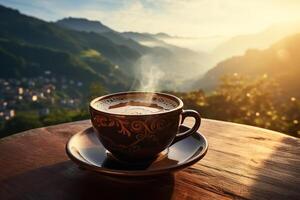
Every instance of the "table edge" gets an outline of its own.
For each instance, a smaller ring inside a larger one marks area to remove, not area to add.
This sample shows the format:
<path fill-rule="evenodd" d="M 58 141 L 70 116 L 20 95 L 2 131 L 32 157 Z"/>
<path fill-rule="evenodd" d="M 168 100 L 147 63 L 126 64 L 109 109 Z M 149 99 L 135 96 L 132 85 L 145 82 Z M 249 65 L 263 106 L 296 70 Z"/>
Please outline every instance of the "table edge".
<path fill-rule="evenodd" d="M 225 121 L 213 119 L 206 118 L 202 118 L 203 121 L 212 122 L 220 124 L 235 125 L 233 126 L 249 128 L 257 130 L 264 131 L 265 133 L 274 134 L 280 135 L 280 136 L 289 138 L 298 139 L 297 137 L 291 136 L 287 134 L 276 131 L 263 128 L 245 124 L 242 124 L 234 122 Z M 61 126 L 70 124 L 74 124 L 78 123 L 78 124 L 82 123 L 86 123 L 90 122 L 90 119 L 85 119 L 83 120 L 75 121 L 58 124 L 42 127 L 31 129 L 13 134 L 2 138 L 0 138 L 0 142 L 8 140 L 10 140 L 17 137 L 21 137 L 25 135 L 31 134 L 35 134 L 36 132 L 36 130 L 43 129 L 54 128 L 58 126 Z"/>

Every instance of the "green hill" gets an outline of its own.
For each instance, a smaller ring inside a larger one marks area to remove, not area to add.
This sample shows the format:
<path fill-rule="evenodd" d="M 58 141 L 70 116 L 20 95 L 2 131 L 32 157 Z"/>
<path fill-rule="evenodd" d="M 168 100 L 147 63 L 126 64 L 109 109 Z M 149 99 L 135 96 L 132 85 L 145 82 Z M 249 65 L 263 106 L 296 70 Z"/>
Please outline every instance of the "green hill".
<path fill-rule="evenodd" d="M 139 52 L 125 45 L 120 45 L 113 42 L 109 39 L 99 34 L 92 32 L 84 32 L 71 30 L 63 28 L 53 23 L 46 22 L 33 17 L 27 16 L 20 13 L 16 10 L 0 6 L 0 37 L 24 43 L 46 47 L 60 50 L 75 54 L 79 53 L 82 51 L 90 49 L 94 49 L 99 52 L 105 57 L 115 64 L 118 64 L 125 73 L 129 69 L 141 55 Z"/>
<path fill-rule="evenodd" d="M 268 49 L 262 50 L 257 50 L 253 49 L 247 50 L 243 56 L 236 56 L 221 62 L 215 67 L 207 72 L 205 76 L 197 83 L 198 88 L 200 87 L 209 90 L 214 88 L 218 84 L 219 78 L 223 75 L 236 73 L 252 77 L 264 75 L 274 79 L 278 82 L 282 89 L 284 93 L 297 96 L 300 96 L 300 84 L 299 80 L 300 72 L 300 34 L 296 34 L 285 38 L 269 47 Z"/>
<path fill-rule="evenodd" d="M 287 36 L 300 32 L 300 21 L 295 21 L 293 22 L 288 22 L 275 24 L 260 32 L 254 34 L 240 35 L 234 37 L 220 44 L 216 47 L 212 53 L 216 60 L 220 61 L 228 58 L 235 55 L 241 55 L 248 49 L 259 49 L 261 50 L 267 48 L 275 42 Z"/>
<path fill-rule="evenodd" d="M 198 74 L 203 73 L 204 67 L 209 60 L 209 56 L 207 54 L 200 52 L 195 52 L 189 49 L 183 48 L 168 44 L 159 38 L 168 38 L 172 37 L 164 33 L 152 34 L 148 33 L 126 32 L 118 32 L 104 25 L 98 21 L 93 21 L 81 18 L 65 18 L 56 22 L 60 26 L 68 29 L 75 30 L 87 33 L 96 33 L 109 39 L 116 44 L 128 47 L 140 53 L 141 57 L 132 66 L 127 68 L 129 73 L 136 81 L 132 88 L 147 89 L 143 86 L 153 84 L 156 90 L 185 90 L 185 84 L 182 83 Z M 155 73 L 155 76 L 150 74 Z"/>
<path fill-rule="evenodd" d="M 143 89 L 142 85 L 147 85 L 152 82 L 153 75 L 147 76 L 148 72 L 159 73 L 158 80 L 154 82 L 157 86 L 156 90 L 180 90 L 184 86 L 183 82 L 188 78 L 199 74 L 207 56 L 192 51 L 187 49 L 168 44 L 157 39 L 155 40 L 160 42 L 158 46 L 145 46 L 121 33 L 113 30 L 97 21 L 91 21 L 79 18 L 67 18 L 54 23 L 47 22 L 36 18 L 24 15 L 16 10 L 0 6 L 0 38 L 22 45 L 30 46 L 36 48 L 35 53 L 38 57 L 38 48 L 52 50 L 69 56 L 78 63 L 77 67 L 82 68 L 96 74 L 99 78 L 100 82 L 107 85 L 107 89 L 118 90 L 122 90 L 132 88 L 138 88 Z M 15 52 L 9 51 L 9 56 L 4 48 L 1 56 L 5 57 L 6 62 L 24 62 L 13 57 L 24 57 L 20 54 L 14 55 Z M 10 64 L 13 69 L 4 69 L 12 75 L 15 74 L 24 75 L 20 67 Z M 81 56 L 87 52 L 95 52 L 101 56 L 101 60 L 99 57 L 89 57 Z M 27 58 L 26 63 L 35 63 L 37 58 L 30 61 L 31 58 Z M 64 64 L 60 64 L 60 68 L 64 68 Z M 74 73 L 80 72 L 75 70 L 73 74 L 75 78 Z M 153 38 L 155 35 L 148 34 Z M 3 72 L 5 77 L 6 71 Z M 50 61 L 50 58 L 45 59 Z M 45 61 L 43 66 L 46 66 Z"/>
<path fill-rule="evenodd" d="M 1 39 L 0 42 L 0 51 L 1 69 L 0 78 L 11 78 L 34 77 L 44 74 L 45 71 L 50 71 L 56 78 L 65 78 L 79 80 L 86 83 L 99 82 L 108 89 L 116 90 L 124 88 L 127 84 L 120 77 L 124 76 L 121 72 L 114 68 L 114 66 L 107 60 L 101 56 L 97 58 L 79 56 L 75 56 L 69 53 L 44 47 L 18 43 L 18 42 Z M 118 77 L 112 81 L 106 76 L 108 74 Z"/>
<path fill-rule="evenodd" d="M 74 30 L 84 32 L 93 32 L 105 37 L 109 39 L 114 43 L 118 45 L 124 45 L 138 52 L 143 53 L 148 53 L 146 52 L 150 49 L 145 46 L 144 46 L 133 40 L 126 37 L 123 37 L 122 33 L 120 33 L 114 30 L 103 24 L 99 21 L 94 21 L 82 18 L 76 18 L 68 17 L 70 18 L 65 18 L 57 21 L 56 24 L 62 27 L 70 30 Z"/>
<path fill-rule="evenodd" d="M 51 49 L 39 46 L 35 46 L 26 44 L 20 44 L 20 43 L 7 40 L 0 40 L 1 71 L 4 72 L 0 74 L 0 78 L 21 78 L 22 76 L 31 77 L 37 76 L 41 74 L 46 70 L 50 70 L 58 76 L 62 75 L 66 76 L 70 78 L 79 78 L 83 80 L 97 79 L 98 76 L 94 70 L 71 54 L 61 51 Z"/>
<path fill-rule="evenodd" d="M 98 21 L 94 21 L 83 18 L 79 18 L 69 17 L 68 18 L 64 18 L 60 20 L 59 20 L 55 23 L 61 26 L 72 30 L 91 32 L 101 33 L 115 31 Z"/>
<path fill-rule="evenodd" d="M 140 58 L 141 54 L 137 51 L 125 45 L 116 44 L 106 37 L 93 32 L 84 32 L 71 30 L 63 28 L 53 23 L 46 22 L 33 17 L 24 15 L 15 10 L 0 5 L 0 61 L 1 59 L 0 77 L 5 78 L 14 78 L 39 75 L 46 70 L 51 70 L 57 76 L 68 76 L 81 81 L 91 82 L 96 80 L 105 86 L 109 90 L 122 90 L 127 88 L 131 85 L 131 81 L 127 78 L 130 71 L 136 60 Z M 92 51 L 97 52 L 100 56 L 96 57 L 82 56 L 85 52 L 90 52 Z"/>

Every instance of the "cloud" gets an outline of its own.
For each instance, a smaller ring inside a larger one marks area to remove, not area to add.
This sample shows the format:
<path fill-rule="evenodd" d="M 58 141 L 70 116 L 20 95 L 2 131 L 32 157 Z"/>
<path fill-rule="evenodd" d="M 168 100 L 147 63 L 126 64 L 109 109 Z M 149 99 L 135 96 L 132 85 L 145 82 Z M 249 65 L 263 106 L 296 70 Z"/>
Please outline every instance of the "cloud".
<path fill-rule="evenodd" d="M 140 1 L 134 0 L 123 3 L 122 9 L 113 10 L 97 9 L 99 8 L 70 12 L 71 15 L 79 16 L 83 14 L 90 18 L 100 20 L 118 30 L 125 31 L 132 30 L 142 32 L 167 32 L 172 34 L 189 36 L 210 35 L 232 35 L 259 31 L 274 23 L 293 20 L 300 19 L 300 1 L 296 1 L 292 0 L 283 2 L 278 0 L 268 0 L 264 1 L 254 0 L 250 1 L 230 0 L 181 0 L 177 1 L 171 0 L 148 0 Z"/>
<path fill-rule="evenodd" d="M 117 30 L 122 31 L 157 32 L 165 32 L 176 35 L 191 36 L 220 35 L 233 35 L 253 32 L 257 32 L 275 23 L 286 21 L 300 20 L 300 1 L 296 0 L 288 0 L 284 1 L 278 0 L 242 0 L 163 0 L 89 0 L 83 1 L 79 0 L 69 1 L 60 1 L 56 0 L 50 1 L 43 1 L 31 0 L 30 2 L 35 5 L 55 12 L 55 14 L 49 13 L 38 12 L 37 9 L 25 10 L 31 14 L 45 19 L 56 20 L 62 17 L 70 16 L 83 17 L 99 20 L 111 27 Z M 7 0 L 0 0 L 2 2 L 12 2 Z M 14 2 L 26 2 L 19 0 L 14 0 Z"/>

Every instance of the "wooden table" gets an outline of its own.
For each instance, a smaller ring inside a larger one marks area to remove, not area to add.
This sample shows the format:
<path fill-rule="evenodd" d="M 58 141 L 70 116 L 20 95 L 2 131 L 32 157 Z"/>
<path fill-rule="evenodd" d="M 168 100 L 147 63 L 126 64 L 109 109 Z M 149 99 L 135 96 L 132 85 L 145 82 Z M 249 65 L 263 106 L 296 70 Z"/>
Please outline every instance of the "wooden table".
<path fill-rule="evenodd" d="M 231 199 L 300 199 L 300 140 L 280 133 L 254 127 L 212 120 L 203 120 L 200 130 L 208 139 L 210 146 L 207 154 L 204 158 L 194 165 L 173 175 L 168 175 L 140 182 L 123 180 L 116 181 L 92 172 L 81 170 L 69 160 L 65 153 L 65 145 L 68 138 L 75 133 L 91 126 L 89 120 L 64 124 L 31 130 L 9 137 L 0 140 L 0 199 L 41 199 L 96 199 L 125 199 L 129 198 L 136 199 Z M 191 125 L 191 121 L 187 120 L 187 125 Z"/>

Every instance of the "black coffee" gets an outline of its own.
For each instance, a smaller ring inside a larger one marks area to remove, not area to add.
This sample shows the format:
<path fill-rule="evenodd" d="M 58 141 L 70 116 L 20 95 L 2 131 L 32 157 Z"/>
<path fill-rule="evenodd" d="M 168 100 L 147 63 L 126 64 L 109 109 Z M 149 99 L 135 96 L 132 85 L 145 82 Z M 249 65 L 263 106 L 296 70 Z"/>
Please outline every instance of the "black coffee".
<path fill-rule="evenodd" d="M 134 94 L 127 94 L 109 97 L 109 98 L 102 99 L 98 101 L 93 104 L 94 108 L 103 111 L 115 114 L 128 115 L 140 115 L 160 113 L 176 108 L 180 104 L 172 99 L 165 97 L 157 95 L 143 95 L 132 93 Z"/>
<path fill-rule="evenodd" d="M 110 106 L 108 110 L 109 110 L 110 113 L 119 114 L 139 115 L 150 114 L 162 112 L 166 110 L 163 107 L 156 104 L 145 105 L 145 103 L 137 102 L 133 102 L 129 103 L 120 103 L 116 105 L 112 106 Z"/>

